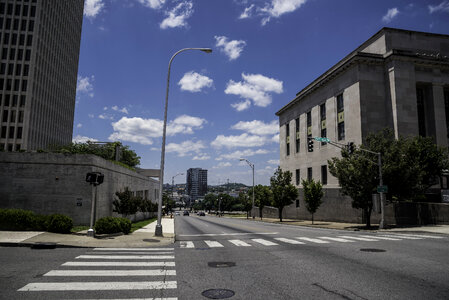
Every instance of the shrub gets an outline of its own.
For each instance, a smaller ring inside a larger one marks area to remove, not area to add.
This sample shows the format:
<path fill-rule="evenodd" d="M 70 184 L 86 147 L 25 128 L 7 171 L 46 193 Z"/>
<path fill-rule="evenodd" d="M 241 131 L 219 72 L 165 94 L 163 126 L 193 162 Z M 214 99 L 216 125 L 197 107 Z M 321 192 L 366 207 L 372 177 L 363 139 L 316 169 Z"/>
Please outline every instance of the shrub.
<path fill-rule="evenodd" d="M 67 216 L 59 214 L 54 214 L 49 216 L 46 222 L 47 226 L 47 230 L 50 232 L 61 233 L 70 233 L 73 226 L 73 222 L 71 218 Z"/>
<path fill-rule="evenodd" d="M 130 220 L 129 220 L 125 218 L 118 218 L 120 224 L 121 230 L 124 234 L 129 234 L 131 230 L 132 225 Z"/>
<path fill-rule="evenodd" d="M 25 210 L 19 209 L 0 209 L 0 229 L 3 230 L 35 230 L 36 216 L 32 211 Z"/>

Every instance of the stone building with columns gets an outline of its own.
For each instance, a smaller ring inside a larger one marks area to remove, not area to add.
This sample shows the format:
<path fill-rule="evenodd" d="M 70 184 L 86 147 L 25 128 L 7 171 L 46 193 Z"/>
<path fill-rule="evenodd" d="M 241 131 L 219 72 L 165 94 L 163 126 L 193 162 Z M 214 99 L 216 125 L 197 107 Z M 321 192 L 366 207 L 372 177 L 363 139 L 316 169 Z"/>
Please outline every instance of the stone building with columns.
<path fill-rule="evenodd" d="M 339 187 L 337 179 L 330 175 L 327 165 L 327 159 L 340 156 L 340 149 L 331 145 L 315 141 L 313 152 L 307 152 L 307 138 L 321 136 L 342 144 L 353 142 L 357 145 L 362 144 L 367 135 L 387 127 L 392 128 L 396 137 L 418 135 L 432 137 L 438 146 L 449 147 L 449 35 L 436 34 L 389 28 L 382 29 L 303 89 L 287 104 L 275 114 L 279 117 L 280 131 L 280 167 L 293 173 L 293 183 L 300 187 L 301 178 L 313 178 L 322 182 L 329 195 L 340 195 L 336 191 Z M 297 200 L 296 209 L 301 205 Z"/>

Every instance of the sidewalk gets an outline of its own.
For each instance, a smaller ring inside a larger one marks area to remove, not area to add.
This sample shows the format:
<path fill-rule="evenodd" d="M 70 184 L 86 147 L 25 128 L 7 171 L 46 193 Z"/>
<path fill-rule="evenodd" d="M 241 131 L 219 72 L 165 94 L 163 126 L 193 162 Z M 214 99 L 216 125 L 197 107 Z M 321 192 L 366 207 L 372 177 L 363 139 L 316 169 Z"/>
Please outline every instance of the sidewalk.
<path fill-rule="evenodd" d="M 53 248 L 56 247 L 95 247 L 118 248 L 135 248 L 165 246 L 172 244 L 174 241 L 174 219 L 164 218 L 161 221 L 164 237 L 154 237 L 156 221 L 128 235 L 119 234 L 101 235 L 95 237 L 88 237 L 86 232 L 71 234 L 60 234 L 48 232 L 32 232 L 10 231 L 0 231 L 0 246 L 16 246 L 41 247 Z"/>
<path fill-rule="evenodd" d="M 260 218 L 256 217 L 254 221 L 296 226 L 301 226 L 317 228 L 335 229 L 340 230 L 365 231 L 380 232 L 384 233 L 391 232 L 423 232 L 432 233 L 445 234 L 449 235 L 449 225 L 428 225 L 420 226 L 398 227 L 394 226 L 394 225 L 387 229 L 380 230 L 376 228 L 379 224 L 372 224 L 372 228 L 368 229 L 364 228 L 364 224 L 350 223 L 333 222 L 323 221 L 314 221 L 313 225 L 311 221 L 306 220 L 284 219 L 281 223 L 278 218 L 265 218 L 265 217 L 261 220 Z M 233 218 L 246 219 L 246 217 L 228 217 Z M 252 220 L 251 217 L 247 220 Z"/>

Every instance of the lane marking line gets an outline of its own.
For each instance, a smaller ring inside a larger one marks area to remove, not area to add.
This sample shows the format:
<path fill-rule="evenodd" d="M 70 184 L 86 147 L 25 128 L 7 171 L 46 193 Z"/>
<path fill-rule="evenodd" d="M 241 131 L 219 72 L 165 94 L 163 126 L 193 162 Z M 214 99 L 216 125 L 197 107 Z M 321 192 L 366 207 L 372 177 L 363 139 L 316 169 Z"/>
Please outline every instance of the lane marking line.
<path fill-rule="evenodd" d="M 97 251 L 174 251 L 174 248 L 95 248 L 92 250 Z"/>
<path fill-rule="evenodd" d="M 314 238 L 300 237 L 296 237 L 296 239 L 307 241 L 314 243 L 322 244 L 327 243 L 328 243 L 330 242 Z"/>
<path fill-rule="evenodd" d="M 356 236 L 338 236 L 344 238 L 357 240 L 362 241 L 380 241 L 373 238 L 367 238 Z"/>
<path fill-rule="evenodd" d="M 175 257 L 171 255 L 120 255 L 103 255 L 105 256 L 97 255 L 81 255 L 75 258 L 76 259 L 114 259 L 118 260 L 122 259 L 126 260 L 127 259 L 133 260 L 131 259 L 174 259 Z"/>
<path fill-rule="evenodd" d="M 194 243 L 191 241 L 180 241 L 180 248 L 194 248 Z"/>
<path fill-rule="evenodd" d="M 219 233 L 201 234 L 192 234 L 176 235 L 179 237 L 193 237 L 212 236 L 231 236 L 250 235 L 275 235 L 279 233 L 277 232 L 269 232 L 267 233 Z"/>
<path fill-rule="evenodd" d="M 318 238 L 332 241 L 347 243 L 345 242 L 354 242 L 354 241 L 346 239 L 334 237 L 320 237 Z"/>
<path fill-rule="evenodd" d="M 133 262 L 129 261 L 125 262 L 108 262 L 110 261 L 102 262 L 96 262 L 86 261 L 88 262 L 80 261 L 77 261 L 73 262 L 67 262 L 61 265 L 62 266 L 91 266 L 95 267 L 96 266 L 132 266 L 153 267 L 173 267 L 175 266 L 175 262 Z"/>
<path fill-rule="evenodd" d="M 401 239 L 397 238 L 393 238 L 389 237 L 381 236 L 376 235 L 375 237 L 367 235 L 360 235 L 360 237 L 373 238 L 382 240 L 386 240 L 401 241 Z"/>

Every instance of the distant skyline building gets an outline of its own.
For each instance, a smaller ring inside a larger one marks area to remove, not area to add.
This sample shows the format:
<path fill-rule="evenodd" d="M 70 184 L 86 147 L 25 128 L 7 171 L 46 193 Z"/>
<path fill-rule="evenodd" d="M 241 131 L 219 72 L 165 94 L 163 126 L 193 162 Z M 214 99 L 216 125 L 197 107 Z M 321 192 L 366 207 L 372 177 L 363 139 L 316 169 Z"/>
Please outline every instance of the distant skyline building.
<path fill-rule="evenodd" d="M 69 144 L 72 140 L 78 67 L 84 4 L 84 0 L 61 1 L 57 0 L 0 0 L 0 120 L 1 124 L 0 137 L 0 150 L 12 151 L 45 149 L 52 145 Z"/>
<path fill-rule="evenodd" d="M 191 168 L 187 170 L 186 181 L 186 194 L 190 196 L 191 201 L 195 201 L 199 197 L 204 196 L 207 192 L 207 170 L 199 168 Z"/>

